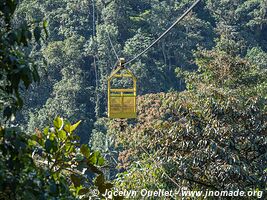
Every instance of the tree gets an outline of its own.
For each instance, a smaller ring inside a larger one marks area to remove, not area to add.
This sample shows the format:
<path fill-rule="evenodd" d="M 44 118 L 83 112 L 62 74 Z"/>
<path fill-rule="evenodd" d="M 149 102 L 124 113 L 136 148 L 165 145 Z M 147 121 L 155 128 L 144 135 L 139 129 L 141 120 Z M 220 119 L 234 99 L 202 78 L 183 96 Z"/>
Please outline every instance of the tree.
<path fill-rule="evenodd" d="M 32 85 L 28 93 L 23 96 L 27 99 L 27 103 L 23 110 L 19 121 L 25 124 L 25 130 L 31 130 L 36 127 L 42 128 L 57 115 L 63 116 L 75 120 L 81 119 L 85 122 L 80 126 L 79 134 L 84 142 L 88 141 L 95 116 L 92 107 L 94 107 L 95 92 L 93 88 L 95 85 L 94 69 L 91 65 L 91 59 L 85 52 L 84 47 L 87 39 L 89 39 L 93 31 L 92 22 L 92 4 L 88 1 L 80 1 L 79 3 L 66 1 L 47 1 L 31 2 L 31 6 L 32 10 L 28 12 L 29 6 L 25 0 L 20 5 L 16 13 L 17 17 L 26 16 L 26 18 L 35 18 L 35 12 L 31 11 L 39 7 L 39 12 L 46 18 L 49 23 L 48 27 L 49 37 L 45 45 L 39 48 L 31 47 L 31 54 L 39 64 L 40 60 L 39 55 L 44 58 L 47 65 L 44 72 L 40 74 L 42 80 L 40 86 Z M 52 113 L 47 109 L 54 109 Z"/>
<path fill-rule="evenodd" d="M 22 82 L 26 89 L 35 81 L 39 81 L 39 77 L 36 64 L 20 49 L 30 46 L 28 44 L 32 41 L 33 35 L 36 42 L 39 42 L 41 35 L 41 30 L 39 24 L 32 30 L 32 26 L 30 23 L 21 25 L 15 29 L 12 25 L 12 17 L 15 11 L 17 5 L 15 1 L 4 1 L 1 7 L 0 14 L 1 19 L 0 40 L 0 46 L 1 50 L 0 54 L 1 68 L 0 67 L 1 73 L 1 85 L 0 92 L 1 96 L 0 103 L 0 110 L 3 111 L 3 116 L 7 120 L 14 118 L 15 113 L 21 108 L 23 104 L 23 100 L 21 99 L 20 92 L 21 82 Z M 43 22 L 43 27 L 46 28 L 46 21 Z M 3 123 L 3 117 L 0 122 Z"/>
<path fill-rule="evenodd" d="M 20 96 L 22 83 L 27 89 L 33 82 L 39 80 L 39 75 L 36 63 L 31 60 L 24 52 L 22 45 L 27 46 L 31 42 L 32 34 L 38 43 L 42 35 L 40 26 L 36 26 L 32 33 L 27 25 L 22 26 L 17 29 L 12 26 L 12 21 L 15 10 L 17 6 L 16 2 L 7 0 L 2 3 L 0 12 L 1 20 L 0 39 L 1 77 L 1 104 L 0 109 L 3 113 L 5 118 L 5 123 L 0 122 L 0 195 L 0 199 L 52 199 L 56 198 L 67 199 L 72 199 L 95 196 L 95 193 L 91 194 L 92 188 L 98 188 L 99 193 L 103 193 L 107 189 L 111 188 L 113 184 L 106 182 L 102 172 L 98 167 L 104 165 L 104 160 L 98 151 L 92 152 L 87 145 L 79 145 L 79 138 L 74 132 L 80 123 L 80 121 L 72 125 L 68 121 L 58 117 L 53 121 L 53 127 L 46 127 L 43 132 L 36 128 L 34 134 L 30 135 L 22 132 L 19 126 L 15 126 L 11 124 L 12 118 L 22 106 L 23 102 Z M 43 21 L 44 32 L 46 32 L 47 21 Z M 94 181 L 91 180 L 95 177 Z"/>
<path fill-rule="evenodd" d="M 96 197 L 96 194 L 91 191 L 95 188 L 99 190 L 99 194 L 104 193 L 106 189 L 112 188 L 112 184 L 105 181 L 104 175 L 98 166 L 104 166 L 104 158 L 96 151 L 90 151 L 88 145 L 80 145 L 79 138 L 74 132 L 80 123 L 80 121 L 72 125 L 67 120 L 57 117 L 53 122 L 53 127 L 46 127 L 43 132 L 36 128 L 34 135 L 30 136 L 20 131 L 19 128 L 9 128 L 1 127 L 0 132 L 1 162 L 0 160 L 1 171 L 0 175 L 1 179 L 0 184 L 1 190 L 0 195 L 0 199 L 50 199 L 54 198 L 69 199 Z M 94 177 L 94 182 L 91 181 Z"/>
<path fill-rule="evenodd" d="M 223 34 L 227 33 L 232 39 L 237 40 L 243 40 L 247 43 L 246 46 L 249 47 L 253 46 L 256 44 L 265 49 L 266 49 L 266 39 L 262 36 L 266 34 L 266 11 L 265 13 L 266 7 L 266 2 L 259 0 L 240 0 L 233 2 L 229 3 L 228 1 L 220 1 L 208 0 L 207 3 L 207 7 L 212 15 L 216 21 L 216 29 L 219 34 Z M 244 55 L 246 51 L 244 48 L 243 55 Z"/>
<path fill-rule="evenodd" d="M 180 93 L 166 93 L 145 95 L 139 98 L 139 116 L 136 123 L 127 127 L 125 131 L 121 131 L 115 122 L 109 128 L 109 132 L 116 136 L 116 145 L 124 148 L 118 159 L 124 168 L 125 172 L 121 174 L 117 180 L 117 185 L 124 188 L 135 189 L 144 187 L 149 189 L 162 187 L 166 189 L 175 189 L 177 185 L 186 187 L 190 190 L 255 190 L 264 191 L 266 187 L 266 149 L 267 145 L 266 140 L 266 70 L 261 68 L 258 61 L 252 62 L 237 55 L 233 56 L 217 46 L 212 50 L 201 50 L 197 52 L 196 62 L 199 67 L 198 72 L 184 72 L 177 70 L 178 74 L 184 75 L 188 90 Z M 141 186 L 137 180 L 145 180 Z M 264 194 L 258 193 L 259 197 Z"/>

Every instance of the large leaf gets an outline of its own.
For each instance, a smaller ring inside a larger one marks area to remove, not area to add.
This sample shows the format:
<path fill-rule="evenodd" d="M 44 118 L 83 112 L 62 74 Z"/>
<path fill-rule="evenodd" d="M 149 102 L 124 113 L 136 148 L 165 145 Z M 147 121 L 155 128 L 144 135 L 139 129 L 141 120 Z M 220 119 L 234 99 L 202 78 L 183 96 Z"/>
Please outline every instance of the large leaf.
<path fill-rule="evenodd" d="M 104 193 L 106 189 L 105 186 L 105 181 L 104 176 L 105 175 L 102 174 L 98 175 L 95 181 L 95 185 L 97 186 L 99 191 L 101 192 L 99 193 Z"/>
<path fill-rule="evenodd" d="M 71 174 L 71 180 L 75 187 L 79 187 L 81 184 L 81 177 L 80 176 L 75 174 Z"/>
<path fill-rule="evenodd" d="M 104 165 L 105 161 L 105 160 L 101 155 L 98 159 L 97 165 L 102 166 Z"/>
<path fill-rule="evenodd" d="M 97 186 L 100 193 L 105 193 L 105 191 L 112 188 L 113 186 L 113 184 L 109 182 L 106 182 L 104 175 L 105 174 L 100 174 L 100 176 L 99 174 L 95 180 L 95 185 Z"/>
<path fill-rule="evenodd" d="M 81 188 L 78 192 L 79 195 L 83 195 L 89 192 L 89 189 L 87 188 Z"/>
<path fill-rule="evenodd" d="M 62 129 L 63 125 L 63 119 L 59 117 L 56 117 L 55 121 L 54 119 L 54 124 L 55 128 L 60 129 Z"/>
<path fill-rule="evenodd" d="M 72 124 L 69 123 L 65 124 L 64 129 L 66 131 L 69 133 L 71 132 L 71 125 Z"/>
<path fill-rule="evenodd" d="M 67 137 L 67 135 L 65 131 L 64 130 L 60 130 L 58 133 L 58 136 L 60 140 L 65 140 Z"/>
<path fill-rule="evenodd" d="M 81 120 L 79 121 L 70 127 L 70 132 L 74 131 L 79 125 L 81 122 Z"/>
<path fill-rule="evenodd" d="M 99 155 L 100 157 L 100 152 L 98 151 L 96 151 L 92 153 L 89 159 L 90 163 L 94 165 L 96 165 L 98 160 Z"/>
<path fill-rule="evenodd" d="M 90 151 L 89 147 L 85 144 L 83 144 L 80 149 L 82 154 L 87 158 L 90 156 Z"/>
<path fill-rule="evenodd" d="M 94 165 L 102 166 L 103 165 L 105 160 L 104 159 L 101 155 L 99 151 L 96 151 L 92 153 L 89 158 L 89 162 Z"/>

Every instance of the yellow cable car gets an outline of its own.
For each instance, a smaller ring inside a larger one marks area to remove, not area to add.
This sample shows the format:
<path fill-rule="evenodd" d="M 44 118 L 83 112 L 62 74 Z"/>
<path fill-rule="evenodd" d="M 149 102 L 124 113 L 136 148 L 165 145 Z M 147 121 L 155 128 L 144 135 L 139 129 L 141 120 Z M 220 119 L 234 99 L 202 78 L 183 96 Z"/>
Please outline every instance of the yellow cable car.
<path fill-rule="evenodd" d="M 108 79 L 108 117 L 111 118 L 136 118 L 137 114 L 136 109 L 136 78 L 132 72 L 124 67 L 125 62 L 124 58 L 120 58 L 120 62 L 118 67 L 112 72 Z M 128 88 L 122 87 L 124 88 L 114 88 L 112 81 L 115 79 L 119 79 L 122 78 L 128 78 L 132 81 L 132 85 Z"/>

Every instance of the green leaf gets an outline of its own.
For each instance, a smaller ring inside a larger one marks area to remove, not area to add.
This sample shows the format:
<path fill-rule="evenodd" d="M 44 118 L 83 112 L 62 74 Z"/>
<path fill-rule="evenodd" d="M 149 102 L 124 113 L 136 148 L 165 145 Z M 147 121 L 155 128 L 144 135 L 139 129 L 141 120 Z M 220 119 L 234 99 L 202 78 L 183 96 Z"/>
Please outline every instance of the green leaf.
<path fill-rule="evenodd" d="M 89 189 L 87 188 L 82 188 L 78 191 L 78 195 L 84 195 L 89 192 Z"/>
<path fill-rule="evenodd" d="M 47 29 L 48 25 L 48 21 L 46 20 L 44 20 L 43 23 L 43 27 L 45 34 L 47 40 L 48 38 L 48 33 Z"/>
<path fill-rule="evenodd" d="M 100 165 L 101 163 L 101 166 L 104 162 L 104 160 L 101 156 L 99 151 L 94 151 L 96 152 L 93 152 L 89 158 L 90 163 L 96 165 Z"/>
<path fill-rule="evenodd" d="M 70 132 L 74 131 L 79 125 L 81 122 L 81 120 L 79 121 L 73 125 L 71 125 L 70 130 Z"/>
<path fill-rule="evenodd" d="M 98 159 L 97 165 L 102 166 L 104 165 L 105 160 L 101 155 Z"/>
<path fill-rule="evenodd" d="M 58 133 L 58 135 L 59 139 L 64 140 L 67 138 L 67 135 L 65 131 L 64 130 L 60 130 Z"/>
<path fill-rule="evenodd" d="M 49 134 L 49 139 L 52 141 L 54 141 L 56 137 L 56 134 L 53 132 Z"/>
<path fill-rule="evenodd" d="M 77 187 L 81 185 L 81 177 L 75 174 L 71 174 L 71 180 L 75 187 Z"/>
<path fill-rule="evenodd" d="M 97 162 L 97 152 L 93 152 L 90 157 L 89 159 L 90 163 L 95 165 Z"/>
<path fill-rule="evenodd" d="M 82 154 L 87 158 L 89 158 L 90 154 L 90 150 L 88 146 L 85 144 L 83 144 L 80 149 Z"/>
<path fill-rule="evenodd" d="M 43 22 L 43 27 L 44 29 L 48 27 L 48 22 L 49 21 L 45 20 Z"/>
<path fill-rule="evenodd" d="M 68 153 L 73 151 L 74 147 L 73 147 L 72 143 L 68 142 L 66 142 L 65 147 L 66 153 L 68 154 Z M 68 156 L 68 155 L 67 155 L 67 156 Z"/>
<path fill-rule="evenodd" d="M 104 176 L 105 175 L 101 174 L 100 175 L 99 174 L 95 180 L 95 184 L 98 188 L 101 193 L 105 191 L 103 189 L 105 188 L 103 188 L 105 181 Z"/>
<path fill-rule="evenodd" d="M 49 132 L 49 127 L 47 127 L 49 126 L 45 127 L 43 131 L 44 135 L 46 135 L 47 136 Z"/>
<path fill-rule="evenodd" d="M 54 123 L 55 128 L 60 129 L 62 129 L 63 123 L 63 119 L 59 117 L 56 117 L 56 118 L 53 123 Z"/>
<path fill-rule="evenodd" d="M 68 132 L 69 134 L 71 131 L 71 125 L 69 123 L 64 126 L 64 130 Z"/>
<path fill-rule="evenodd" d="M 105 160 L 101 155 L 99 151 L 94 151 L 96 152 L 93 152 L 90 156 L 88 160 L 89 160 L 89 164 L 90 162 L 91 164 L 100 166 L 104 165 Z"/>
<path fill-rule="evenodd" d="M 111 189 L 113 186 L 113 184 L 109 182 L 107 183 L 105 183 L 106 190 L 107 189 Z"/>
<path fill-rule="evenodd" d="M 107 189 L 111 189 L 113 186 L 111 183 L 107 182 L 105 182 L 105 179 L 103 174 L 100 174 L 100 176 L 99 174 L 95 180 L 95 185 L 97 186 L 100 193 L 104 193 Z"/>

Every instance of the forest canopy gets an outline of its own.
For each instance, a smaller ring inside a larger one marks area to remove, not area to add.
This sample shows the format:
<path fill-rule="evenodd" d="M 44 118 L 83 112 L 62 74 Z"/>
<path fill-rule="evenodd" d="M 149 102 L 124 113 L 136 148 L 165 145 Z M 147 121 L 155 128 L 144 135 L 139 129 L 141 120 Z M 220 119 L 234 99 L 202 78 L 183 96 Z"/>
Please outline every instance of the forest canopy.
<path fill-rule="evenodd" d="M 22 0 L 3 0 L 0 4 L 0 112 L 0 199 L 79 199 L 100 196 L 108 190 L 154 190 L 163 189 L 168 191 L 184 188 L 191 191 L 236 191 L 256 191 L 255 195 L 243 198 L 252 199 L 265 198 L 267 186 L 267 17 L 267 2 L 262 0 L 203 0 L 179 23 L 164 37 L 144 54 L 126 66 L 137 78 L 137 119 L 108 119 L 107 114 L 107 79 L 116 66 L 119 57 L 125 58 L 127 62 L 147 47 L 180 17 L 195 1 L 155 0 Z M 190 199 L 199 199 L 199 197 L 186 196 Z M 134 198 L 141 199 L 140 192 Z"/>

